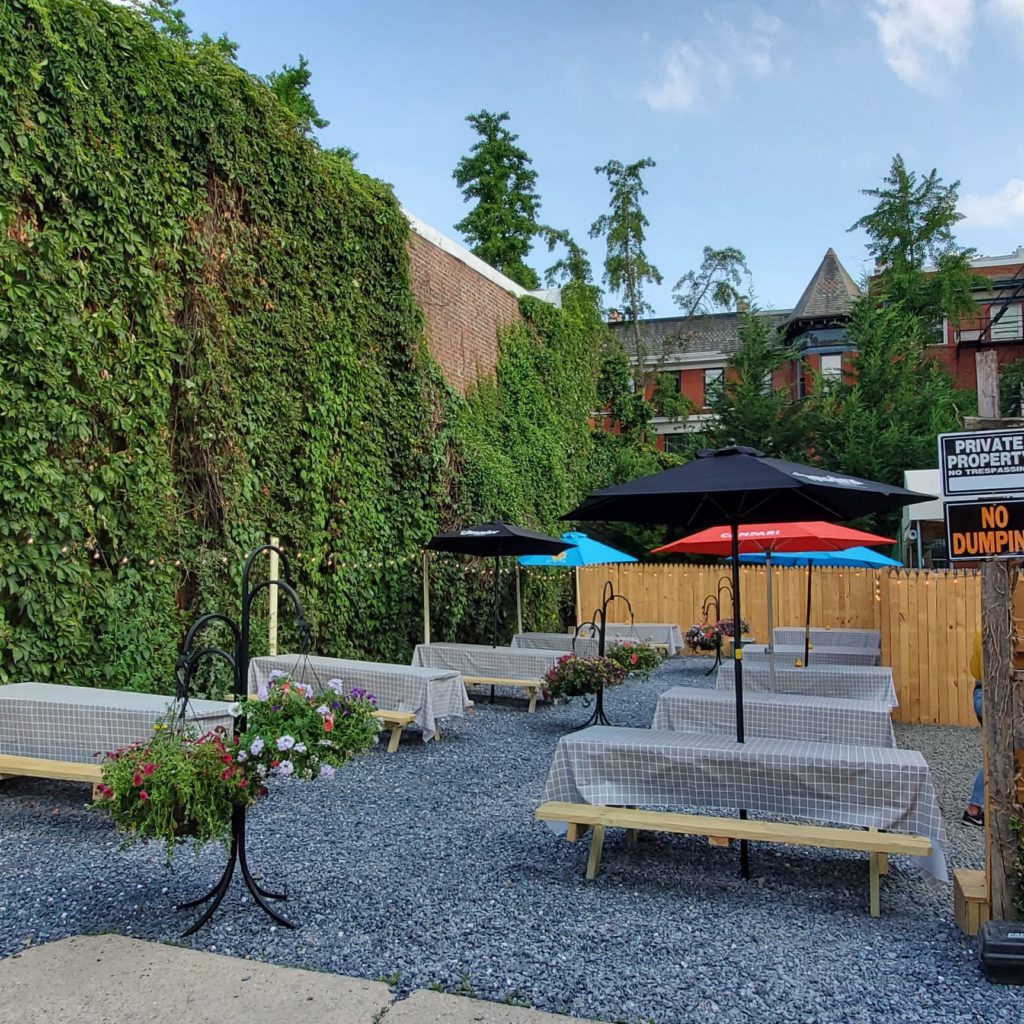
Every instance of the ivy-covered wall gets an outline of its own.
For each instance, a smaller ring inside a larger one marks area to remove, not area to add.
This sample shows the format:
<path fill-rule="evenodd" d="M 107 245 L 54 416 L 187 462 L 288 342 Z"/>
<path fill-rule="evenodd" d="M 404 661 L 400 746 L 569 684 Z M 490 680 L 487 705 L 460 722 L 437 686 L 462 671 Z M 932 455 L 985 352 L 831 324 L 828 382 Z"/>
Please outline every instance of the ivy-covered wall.
<path fill-rule="evenodd" d="M 406 222 L 390 189 L 303 138 L 293 118 L 261 82 L 234 65 L 216 45 L 179 42 L 159 34 L 140 16 L 102 0 L 6 0 L 0 14 L 0 681 L 27 679 L 166 690 L 183 629 L 199 610 L 236 613 L 242 555 L 274 532 L 292 553 L 301 592 L 325 653 L 405 660 L 420 631 L 420 548 L 435 530 L 493 514 L 559 533 L 557 518 L 588 488 L 597 350 L 603 328 L 590 296 L 568 290 L 563 311 L 524 299 L 523 321 L 502 336 L 497 377 L 462 396 L 449 387 L 423 344 L 423 323 L 409 284 Z M 435 638 L 488 636 L 489 578 L 460 560 L 437 558 L 433 597 Z M 564 578 L 531 574 L 526 598 L 531 625 L 554 625 Z"/>

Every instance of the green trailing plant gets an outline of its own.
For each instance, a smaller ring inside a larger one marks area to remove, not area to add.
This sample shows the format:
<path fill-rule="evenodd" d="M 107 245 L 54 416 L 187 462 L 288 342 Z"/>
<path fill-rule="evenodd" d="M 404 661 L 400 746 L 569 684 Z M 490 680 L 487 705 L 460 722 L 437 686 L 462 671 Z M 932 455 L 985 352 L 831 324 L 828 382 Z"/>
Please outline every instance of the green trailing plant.
<path fill-rule="evenodd" d="M 163 692 L 172 686 L 174 653 L 187 624 L 198 611 L 236 609 L 242 555 L 273 534 L 282 539 L 320 649 L 340 655 L 407 661 L 420 630 L 420 547 L 437 529 L 498 514 L 549 532 L 603 471 L 589 428 L 604 327 L 587 286 L 566 286 L 562 309 L 524 298 L 521 322 L 502 332 L 497 374 L 464 396 L 449 387 L 424 343 L 423 318 L 409 282 L 408 224 L 390 188 L 296 130 L 296 117 L 263 81 L 235 65 L 231 46 L 191 38 L 166 4 L 157 5 L 166 33 L 131 9 L 98 0 L 11 0 L 0 6 L 0 119 L 13 130 L 0 136 L 0 373 L 4 411 L 0 427 L 0 681 L 29 678 Z M 487 635 L 490 583 L 471 562 L 440 565 L 434 579 L 435 634 L 455 640 Z M 525 601 L 537 629 L 554 626 L 565 580 L 549 574 L 527 578 Z M 253 630 L 253 654 L 264 653 L 265 637 Z M 298 640 L 283 627 L 282 648 Z M 510 573 L 503 608 L 512 607 Z"/>
<path fill-rule="evenodd" d="M 663 657 L 659 650 L 648 644 L 640 642 L 625 641 L 611 645 L 606 651 L 606 657 L 616 662 L 627 674 L 646 676 L 663 662 Z"/>
<path fill-rule="evenodd" d="M 123 847 L 150 840 L 164 843 L 168 864 L 172 861 L 177 841 L 191 837 L 197 849 L 213 840 L 228 845 L 231 834 L 231 817 L 235 808 L 248 806 L 266 792 L 252 767 L 238 760 L 243 746 L 220 727 L 218 732 L 200 735 L 190 728 L 178 730 L 159 722 L 153 739 L 106 753 L 102 768 L 102 778 L 93 807 L 109 815 L 124 835 Z"/>
<path fill-rule="evenodd" d="M 608 656 L 587 658 L 569 654 L 562 657 L 545 675 L 546 692 L 553 701 L 567 702 L 576 697 L 594 694 L 601 690 L 622 684 L 628 672 L 615 660 Z"/>

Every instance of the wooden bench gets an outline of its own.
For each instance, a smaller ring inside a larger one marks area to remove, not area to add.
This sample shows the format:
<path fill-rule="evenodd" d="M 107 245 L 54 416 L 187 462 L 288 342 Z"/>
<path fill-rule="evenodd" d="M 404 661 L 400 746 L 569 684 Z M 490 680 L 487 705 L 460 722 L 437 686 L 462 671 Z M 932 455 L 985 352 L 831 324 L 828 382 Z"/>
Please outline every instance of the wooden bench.
<path fill-rule="evenodd" d="M 389 753 L 394 753 L 400 744 L 401 734 L 405 727 L 415 721 L 415 713 L 392 710 L 379 709 L 373 713 L 375 718 L 381 721 L 386 729 L 390 729 L 390 737 L 387 749 Z M 436 730 L 433 739 L 438 740 L 441 734 Z"/>
<path fill-rule="evenodd" d="M 23 776 L 85 782 L 91 783 L 93 787 L 93 797 L 96 797 L 97 787 L 102 778 L 100 765 L 85 763 L 0 754 L 0 781 L 14 777 Z"/>
<path fill-rule="evenodd" d="M 539 807 L 535 815 L 538 820 L 566 822 L 569 827 L 567 839 L 574 841 L 593 828 L 586 878 L 593 879 L 598 874 L 606 827 L 620 827 L 629 830 L 631 842 L 640 830 L 707 836 L 712 845 L 727 846 L 731 840 L 751 840 L 802 846 L 857 850 L 869 853 L 870 913 L 873 918 L 880 915 L 880 876 L 888 872 L 887 854 L 927 856 L 932 852 L 932 842 L 923 836 L 840 827 L 769 822 L 668 812 L 658 812 L 619 807 L 561 802 L 546 802 Z"/>
<path fill-rule="evenodd" d="M 484 685 L 510 687 L 514 687 L 527 690 L 529 694 L 529 700 L 528 713 L 535 714 L 537 699 L 543 685 L 542 681 L 537 679 L 515 679 L 473 676 L 463 676 L 466 685 Z"/>
<path fill-rule="evenodd" d="M 953 870 L 954 889 L 954 909 L 956 922 L 961 931 L 970 936 L 978 935 L 982 927 L 990 918 L 991 912 L 986 874 L 982 870 L 957 869 Z"/>

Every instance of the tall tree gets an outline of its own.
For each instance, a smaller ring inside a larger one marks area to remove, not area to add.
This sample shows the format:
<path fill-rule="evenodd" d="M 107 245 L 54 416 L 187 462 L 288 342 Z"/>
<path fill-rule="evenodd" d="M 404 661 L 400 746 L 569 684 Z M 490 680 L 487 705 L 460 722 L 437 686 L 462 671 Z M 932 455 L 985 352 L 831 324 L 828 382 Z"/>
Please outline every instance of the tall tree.
<path fill-rule="evenodd" d="M 727 247 L 720 249 L 704 246 L 701 266 L 684 274 L 673 287 L 673 298 L 685 316 L 693 316 L 734 309 L 743 295 L 740 290 L 744 277 L 751 277 L 743 251 L 733 247 Z"/>
<path fill-rule="evenodd" d="M 847 335 L 856 350 L 849 373 L 843 380 L 817 380 L 804 412 L 808 419 L 808 444 L 827 467 L 902 486 L 904 470 L 932 466 L 935 462 L 936 434 L 956 428 L 960 420 L 959 400 L 968 397 L 955 391 L 952 378 L 942 365 L 926 356 L 923 347 L 926 321 L 899 303 L 881 304 L 868 295 L 854 304 Z M 879 521 L 892 531 L 899 518 L 897 514 Z"/>
<path fill-rule="evenodd" d="M 566 253 L 546 270 L 544 276 L 546 284 L 550 287 L 560 284 L 574 282 L 592 287 L 592 267 L 586 252 L 572 237 L 568 231 L 545 226 L 540 228 L 540 233 L 547 245 L 549 252 L 554 252 L 557 246 L 562 245 Z"/>
<path fill-rule="evenodd" d="M 281 71 L 269 73 L 266 80 L 271 90 L 286 107 L 295 115 L 300 134 L 310 136 L 314 128 L 321 129 L 327 127 L 330 122 L 321 117 L 309 92 L 309 86 L 312 75 L 305 57 L 300 54 L 298 66 L 284 65 Z"/>
<path fill-rule="evenodd" d="M 735 444 L 754 446 L 772 456 L 804 461 L 808 452 L 801 406 L 794 405 L 789 385 L 776 386 L 773 375 L 794 358 L 794 353 L 783 345 L 776 328 L 766 316 L 755 310 L 742 313 L 739 331 L 740 347 L 730 358 L 721 385 L 712 389 L 707 398 L 707 405 L 716 418 L 706 435 L 708 443 L 714 447 Z"/>
<path fill-rule="evenodd" d="M 896 154 L 882 187 L 862 190 L 862 194 L 877 200 L 874 209 L 857 220 L 848 230 L 863 229 L 868 236 L 868 250 L 880 268 L 875 291 L 883 300 L 901 304 L 907 313 L 920 317 L 928 329 L 922 340 L 928 342 L 944 316 L 956 321 L 975 308 L 970 288 L 980 280 L 969 267 L 975 252 L 956 243 L 952 228 L 964 216 L 957 211 L 959 180 L 945 185 L 935 169 L 922 177 L 908 170 L 901 155 Z M 931 267 L 934 271 L 926 274 L 925 267 Z"/>
<path fill-rule="evenodd" d="M 639 369 L 642 374 L 645 354 L 639 322 L 643 315 L 654 310 L 643 298 L 644 284 L 661 284 L 661 272 L 648 259 L 644 251 L 645 231 L 649 224 L 640 204 L 641 197 L 647 195 L 642 178 L 643 170 L 657 166 L 652 158 L 644 158 L 626 166 L 614 159 L 595 169 L 595 173 L 606 175 L 611 193 L 610 211 L 593 222 L 589 233 L 592 238 L 604 237 L 606 241 L 606 254 L 603 279 L 610 291 L 622 295 L 626 319 L 632 324 L 632 339 Z"/>
<path fill-rule="evenodd" d="M 453 172 L 453 178 L 461 189 L 465 202 L 476 201 L 474 208 L 454 226 L 466 237 L 474 254 L 525 288 L 539 288 L 538 274 L 524 262 L 540 229 L 536 219 L 540 206 L 540 199 L 536 189 L 537 174 L 528 155 L 516 142 L 519 137 L 503 126 L 510 118 L 508 112 L 496 113 L 482 110 L 477 114 L 468 115 L 466 119 L 480 137 L 468 154 L 460 159 Z"/>

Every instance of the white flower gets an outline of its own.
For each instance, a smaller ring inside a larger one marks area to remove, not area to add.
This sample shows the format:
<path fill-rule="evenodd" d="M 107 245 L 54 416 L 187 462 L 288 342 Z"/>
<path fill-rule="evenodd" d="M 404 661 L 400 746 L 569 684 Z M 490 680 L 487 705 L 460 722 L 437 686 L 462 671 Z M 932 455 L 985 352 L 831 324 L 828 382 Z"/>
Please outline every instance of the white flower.
<path fill-rule="evenodd" d="M 250 746 L 250 753 L 254 756 L 259 756 L 262 752 L 264 748 L 264 741 L 262 737 L 257 736 Z"/>
<path fill-rule="evenodd" d="M 289 735 L 283 735 L 277 739 L 276 744 L 278 750 L 283 752 L 292 749 L 295 745 L 295 741 L 293 737 Z"/>
<path fill-rule="evenodd" d="M 238 752 L 236 759 L 238 762 L 243 763 L 248 760 L 248 755 L 244 749 Z"/>
<path fill-rule="evenodd" d="M 319 778 L 329 782 L 334 779 L 336 774 L 336 771 L 334 767 L 325 763 L 321 766 Z"/>
<path fill-rule="evenodd" d="M 316 710 L 322 717 L 328 717 L 331 713 L 330 709 L 325 705 L 320 705 Z"/>
<path fill-rule="evenodd" d="M 291 760 L 284 760 L 279 764 L 275 770 L 276 774 L 284 777 L 291 776 L 294 772 L 294 766 Z"/>
<path fill-rule="evenodd" d="M 298 753 L 305 753 L 307 748 L 304 743 L 299 742 L 294 745 L 294 751 Z"/>
<path fill-rule="evenodd" d="M 337 678 L 327 680 L 326 686 L 336 694 L 344 694 L 344 686 L 342 680 Z"/>

